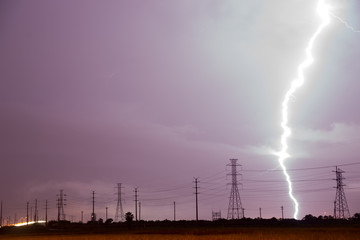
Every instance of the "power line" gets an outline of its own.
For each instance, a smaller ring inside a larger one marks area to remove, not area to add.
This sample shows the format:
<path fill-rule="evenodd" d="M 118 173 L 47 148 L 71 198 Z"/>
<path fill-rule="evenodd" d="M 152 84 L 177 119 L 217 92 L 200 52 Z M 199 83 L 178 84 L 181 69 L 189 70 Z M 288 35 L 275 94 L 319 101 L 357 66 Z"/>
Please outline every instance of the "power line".
<path fill-rule="evenodd" d="M 321 169 L 332 168 L 338 166 L 345 166 L 360 165 L 360 162 L 354 162 L 352 163 L 348 163 L 336 165 L 331 165 L 316 167 L 306 168 L 288 169 L 286 170 L 289 171 L 303 171 L 312 170 Z M 278 169 L 270 169 L 262 170 L 244 169 L 243 172 L 282 172 L 282 170 Z"/>

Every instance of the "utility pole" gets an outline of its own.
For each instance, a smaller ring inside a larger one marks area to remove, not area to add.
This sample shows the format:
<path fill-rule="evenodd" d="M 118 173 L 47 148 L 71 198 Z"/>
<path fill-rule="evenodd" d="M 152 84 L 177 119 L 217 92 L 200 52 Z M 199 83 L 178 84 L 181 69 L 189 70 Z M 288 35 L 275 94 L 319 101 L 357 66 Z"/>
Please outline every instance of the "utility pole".
<path fill-rule="evenodd" d="M 96 221 L 95 208 L 94 209 L 95 203 L 95 191 L 92 191 L 92 208 L 91 221 L 94 222 Z"/>
<path fill-rule="evenodd" d="M 262 209 L 260 207 L 259 209 L 260 215 L 260 219 L 262 219 L 262 211 L 261 213 Z"/>
<path fill-rule="evenodd" d="M 135 191 L 135 221 L 138 221 L 137 207 L 138 201 L 138 191 L 136 187 L 134 191 Z"/>
<path fill-rule="evenodd" d="M 45 223 L 47 226 L 48 220 L 48 202 L 46 199 L 45 206 Z"/>
<path fill-rule="evenodd" d="M 3 223 L 3 203 L 1 199 L 0 206 L 0 227 L 2 227 Z"/>
<path fill-rule="evenodd" d="M 81 211 L 81 223 L 83 223 L 83 211 Z"/>
<path fill-rule="evenodd" d="M 345 219 L 350 218 L 350 213 L 347 202 L 345 194 L 343 187 L 344 185 L 343 180 L 342 173 L 344 173 L 345 172 L 336 166 L 336 171 L 332 171 L 336 173 L 336 180 L 335 178 L 337 184 L 336 187 L 336 194 L 334 204 L 334 218 Z"/>
<path fill-rule="evenodd" d="M 199 189 L 198 184 L 199 183 L 198 178 L 194 178 L 195 188 L 194 186 L 195 190 L 196 204 L 196 221 L 198 221 L 198 187 Z"/>
<path fill-rule="evenodd" d="M 284 219 L 283 206 L 281 206 L 282 221 Z"/>
<path fill-rule="evenodd" d="M 235 219 L 244 218 L 244 214 L 239 191 L 238 187 L 238 183 L 237 176 L 240 175 L 237 170 L 237 166 L 242 166 L 238 164 L 237 163 L 238 159 L 230 159 L 231 163 L 226 166 L 231 166 L 231 173 L 229 174 L 232 178 L 231 187 L 232 185 L 229 200 L 228 210 L 227 219 Z"/>
<path fill-rule="evenodd" d="M 106 217 L 105 222 L 108 218 L 108 207 L 106 207 Z"/>
<path fill-rule="evenodd" d="M 242 218 L 245 218 L 245 208 L 242 208 L 242 214 L 243 212 L 242 216 L 243 214 Z"/>
<path fill-rule="evenodd" d="M 124 221 L 124 216 L 122 204 L 122 195 L 121 191 L 122 187 L 121 185 L 123 184 L 119 183 L 117 185 L 118 192 L 117 190 L 117 204 L 115 217 L 115 221 Z"/>
<path fill-rule="evenodd" d="M 35 205 L 34 218 L 34 222 L 37 223 L 38 219 L 38 214 L 37 203 L 37 199 L 35 199 Z"/>
<path fill-rule="evenodd" d="M 27 214 L 26 218 L 27 224 L 28 226 L 29 218 L 29 202 L 27 202 L 27 211 L 26 209 Z"/>
<path fill-rule="evenodd" d="M 141 219 L 141 202 L 139 202 L 139 222 Z"/>
<path fill-rule="evenodd" d="M 173 204 L 174 208 L 173 206 L 174 217 L 174 221 L 176 221 L 176 203 L 174 200 Z"/>

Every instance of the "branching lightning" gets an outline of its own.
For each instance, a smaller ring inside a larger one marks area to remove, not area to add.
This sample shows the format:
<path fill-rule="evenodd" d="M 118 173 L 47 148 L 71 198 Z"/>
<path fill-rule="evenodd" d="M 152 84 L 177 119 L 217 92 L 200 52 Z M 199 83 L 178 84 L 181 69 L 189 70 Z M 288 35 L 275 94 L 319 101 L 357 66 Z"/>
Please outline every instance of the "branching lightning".
<path fill-rule="evenodd" d="M 312 54 L 313 47 L 316 40 L 323 30 L 330 22 L 330 17 L 329 6 L 325 2 L 325 0 L 319 0 L 317 7 L 317 13 L 321 19 L 321 23 L 315 32 L 310 39 L 305 50 L 306 56 L 305 60 L 298 66 L 297 71 L 297 78 L 292 81 L 289 89 L 286 93 L 283 100 L 282 105 L 282 115 L 281 126 L 283 130 L 280 141 L 281 143 L 281 150 L 277 154 L 279 163 L 282 169 L 288 184 L 288 193 L 290 197 L 294 204 L 295 209 L 293 216 L 296 220 L 297 218 L 299 208 L 299 204 L 297 200 L 293 194 L 293 189 L 291 179 L 287 171 L 285 164 L 285 160 L 291 156 L 288 153 L 288 145 L 287 140 L 291 134 L 291 130 L 288 124 L 288 114 L 289 102 L 297 89 L 302 86 L 305 80 L 304 75 L 304 70 L 312 64 L 314 60 Z"/>
<path fill-rule="evenodd" d="M 350 29 L 351 31 L 356 33 L 360 33 L 360 31 L 355 29 L 355 28 L 351 26 L 344 20 L 338 16 L 332 13 L 329 13 L 331 16 L 338 20 L 346 26 L 346 28 Z"/>

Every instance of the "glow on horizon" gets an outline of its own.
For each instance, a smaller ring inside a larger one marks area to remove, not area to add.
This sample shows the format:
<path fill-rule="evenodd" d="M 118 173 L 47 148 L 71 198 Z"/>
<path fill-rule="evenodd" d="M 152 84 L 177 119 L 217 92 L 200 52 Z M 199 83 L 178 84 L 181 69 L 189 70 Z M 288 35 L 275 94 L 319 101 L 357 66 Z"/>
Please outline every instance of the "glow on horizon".
<path fill-rule="evenodd" d="M 315 32 L 310 39 L 307 46 L 305 50 L 306 54 L 305 60 L 298 66 L 297 71 L 297 78 L 292 81 L 289 89 L 286 93 L 283 100 L 282 105 L 282 115 L 281 126 L 283 130 L 281 137 L 281 148 L 280 152 L 277 152 L 278 160 L 281 167 L 284 175 L 288 184 L 288 192 L 289 196 L 293 202 L 295 208 L 293 216 L 296 220 L 299 210 L 299 204 L 297 200 L 293 194 L 293 189 L 291 179 L 287 171 L 285 164 L 285 160 L 290 157 L 288 150 L 288 145 L 287 140 L 291 134 L 291 130 L 288 124 L 288 115 L 289 102 L 292 96 L 298 88 L 304 84 L 305 80 L 304 73 L 305 69 L 313 63 L 314 59 L 312 55 L 313 46 L 315 41 L 323 30 L 330 22 L 330 18 L 329 5 L 325 4 L 325 0 L 319 0 L 317 7 L 317 12 L 321 19 L 321 23 Z"/>
<path fill-rule="evenodd" d="M 21 226 L 29 225 L 37 223 L 45 223 L 45 221 L 44 220 L 40 220 L 36 222 L 35 221 L 27 222 L 18 223 L 13 226 L 18 226 L 16 227 Z"/>

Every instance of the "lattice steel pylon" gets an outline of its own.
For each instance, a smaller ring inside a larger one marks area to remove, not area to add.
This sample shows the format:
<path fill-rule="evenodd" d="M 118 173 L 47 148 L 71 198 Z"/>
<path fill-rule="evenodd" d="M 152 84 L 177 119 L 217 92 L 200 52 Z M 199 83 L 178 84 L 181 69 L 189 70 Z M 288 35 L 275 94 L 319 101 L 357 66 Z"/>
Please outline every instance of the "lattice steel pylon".
<path fill-rule="evenodd" d="M 57 216 L 58 221 L 63 221 L 67 220 L 65 218 L 66 216 L 64 211 L 64 207 L 66 204 L 66 198 L 65 200 L 66 195 L 62 189 L 61 189 L 57 199 L 58 216 L 58 218 Z"/>
<path fill-rule="evenodd" d="M 237 159 L 230 159 L 231 163 L 226 166 L 231 166 L 231 173 L 227 175 L 232 175 L 231 190 L 229 200 L 228 210 L 227 219 L 236 219 L 243 218 L 244 214 L 240 197 L 240 194 L 238 188 L 238 183 L 237 176 L 240 175 L 237 171 L 237 166 L 241 166 L 237 163 Z"/>
<path fill-rule="evenodd" d="M 336 194 L 334 204 L 334 218 L 341 219 L 341 218 L 345 219 L 350 218 L 350 213 L 344 191 L 343 186 L 345 186 L 345 184 L 343 184 L 343 179 L 344 179 L 341 174 L 345 172 L 336 166 L 336 171 L 332 171 L 336 173 L 336 180 L 335 178 L 337 184 L 336 189 Z"/>
<path fill-rule="evenodd" d="M 124 216 L 122 204 L 122 199 L 121 190 L 122 188 L 121 183 L 118 183 L 117 186 L 118 191 L 117 194 L 117 206 L 115 216 L 115 221 L 119 221 L 123 222 L 124 220 Z"/>

